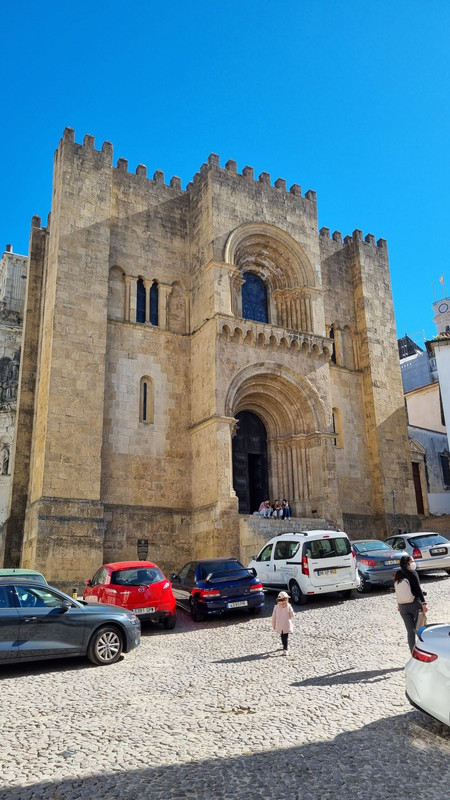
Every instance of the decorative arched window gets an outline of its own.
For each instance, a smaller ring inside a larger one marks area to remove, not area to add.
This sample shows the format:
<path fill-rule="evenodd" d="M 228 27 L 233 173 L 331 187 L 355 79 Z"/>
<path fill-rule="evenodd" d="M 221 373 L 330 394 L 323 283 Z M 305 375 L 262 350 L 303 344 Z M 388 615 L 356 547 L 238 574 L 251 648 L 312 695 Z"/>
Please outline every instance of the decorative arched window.
<path fill-rule="evenodd" d="M 146 315 L 145 311 L 146 307 L 146 293 L 145 286 L 143 281 L 140 277 L 137 282 L 137 292 L 136 315 L 136 322 L 141 323 L 145 323 L 146 319 Z"/>
<path fill-rule="evenodd" d="M 268 319 L 267 288 L 263 280 L 257 274 L 250 272 L 246 272 L 242 275 L 244 282 L 242 286 L 242 314 L 243 318 L 266 323 Z"/>
<path fill-rule="evenodd" d="M 158 285 L 155 280 L 152 284 L 150 291 L 150 323 L 153 325 L 158 326 Z"/>
<path fill-rule="evenodd" d="M 147 376 L 141 377 L 140 386 L 140 398 L 139 421 L 146 423 L 154 423 L 154 391 L 153 380 Z"/>

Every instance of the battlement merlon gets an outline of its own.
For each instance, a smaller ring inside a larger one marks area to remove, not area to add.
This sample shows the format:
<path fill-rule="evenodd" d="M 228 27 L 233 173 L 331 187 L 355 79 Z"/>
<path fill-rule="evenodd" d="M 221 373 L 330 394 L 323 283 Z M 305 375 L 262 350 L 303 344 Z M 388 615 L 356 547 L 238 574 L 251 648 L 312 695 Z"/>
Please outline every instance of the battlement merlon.
<path fill-rule="evenodd" d="M 293 184 L 288 191 L 285 179 L 277 178 L 272 184 L 270 173 L 262 171 L 256 180 L 254 173 L 254 168 L 246 165 L 239 174 L 237 170 L 237 162 L 233 160 L 228 160 L 224 168 L 220 168 L 220 158 L 218 154 L 211 153 L 206 162 L 187 185 L 185 191 L 189 192 L 195 184 L 199 177 L 212 170 L 219 170 L 224 173 L 261 184 L 272 189 L 278 193 L 285 193 L 317 206 L 316 192 L 308 189 L 303 196 L 300 184 Z M 83 144 L 75 143 L 75 132 L 73 128 L 66 127 L 55 155 L 55 159 L 63 148 L 72 148 L 80 155 L 85 153 L 87 157 L 105 158 L 104 164 L 109 165 L 120 172 L 131 174 L 128 169 L 128 160 L 124 158 L 119 158 L 115 168 L 113 164 L 113 146 L 111 142 L 105 140 L 100 151 L 95 149 L 95 138 L 89 134 L 84 135 Z M 147 167 L 143 164 L 138 164 L 135 173 L 138 179 L 148 180 L 157 184 L 166 186 L 177 191 L 183 191 L 181 187 L 181 179 L 177 176 L 173 176 L 167 185 L 165 182 L 164 173 L 159 169 L 155 171 L 152 179 L 147 177 Z"/>
<path fill-rule="evenodd" d="M 219 155 L 215 153 L 211 153 L 208 158 L 206 163 L 202 165 L 200 172 L 195 175 L 193 179 L 186 188 L 188 192 L 200 174 L 203 175 L 210 170 L 219 170 L 230 173 L 239 177 L 243 177 L 251 181 L 272 187 L 280 192 L 284 192 L 309 201 L 317 205 L 316 191 L 310 190 L 306 191 L 303 198 L 301 186 L 297 184 L 293 184 L 287 192 L 287 187 L 286 180 L 282 178 L 277 178 L 272 185 L 270 172 L 262 172 L 256 180 L 253 167 L 248 165 L 243 167 L 242 171 L 239 175 L 237 168 L 237 162 L 231 159 L 226 162 L 224 170 L 220 166 L 220 159 Z"/>
<path fill-rule="evenodd" d="M 137 180 L 147 180 L 151 183 L 165 186 L 178 192 L 182 191 L 181 184 L 181 179 L 177 176 L 173 176 L 170 180 L 168 184 L 165 183 L 164 172 L 160 170 L 156 170 L 152 179 L 147 177 L 147 167 L 141 163 L 137 165 L 135 174 L 129 172 L 128 164 L 128 160 L 124 158 L 118 158 L 116 166 L 113 165 L 113 146 L 111 142 L 105 140 L 100 151 L 95 149 L 95 138 L 89 134 L 85 134 L 82 145 L 75 142 L 75 130 L 67 126 L 64 131 L 63 136 L 55 153 L 55 160 L 57 160 L 62 149 L 69 148 L 79 156 L 85 154 L 87 158 L 95 158 L 103 160 L 103 166 L 109 166 L 119 172 L 128 174 L 132 179 L 135 175 Z"/>
<path fill-rule="evenodd" d="M 322 241 L 331 244 L 334 250 L 342 249 L 342 245 L 347 246 L 355 244 L 366 245 L 377 248 L 381 251 L 387 251 L 387 242 L 385 239 L 381 238 L 376 241 L 374 234 L 368 233 L 363 239 L 363 232 L 359 229 L 355 229 L 352 235 L 345 236 L 343 240 L 341 232 L 336 231 L 332 234 L 330 240 L 330 229 L 326 227 L 322 227 L 319 231 L 319 235 Z"/>

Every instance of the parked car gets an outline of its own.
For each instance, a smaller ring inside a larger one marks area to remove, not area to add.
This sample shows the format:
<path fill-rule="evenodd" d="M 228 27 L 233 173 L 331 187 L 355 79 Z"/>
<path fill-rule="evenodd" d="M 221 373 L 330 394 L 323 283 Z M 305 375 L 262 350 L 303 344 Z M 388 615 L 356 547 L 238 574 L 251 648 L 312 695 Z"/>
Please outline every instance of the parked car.
<path fill-rule="evenodd" d="M 385 542 L 395 550 L 403 550 L 415 560 L 417 571 L 444 570 L 450 575 L 450 542 L 440 534 L 431 532 L 421 532 L 419 533 L 411 533 L 389 537 Z"/>
<path fill-rule="evenodd" d="M 393 586 L 393 575 L 399 568 L 400 559 L 402 555 L 407 555 L 406 551 L 393 550 L 387 543 L 380 540 L 373 539 L 352 541 L 352 546 L 355 552 L 360 582 L 358 589 L 359 593 L 364 593 L 369 592 L 374 585 L 389 587 Z"/>
<path fill-rule="evenodd" d="M 97 665 L 114 664 L 123 652 L 128 652 L 140 644 L 140 623 L 138 618 L 127 610 L 110 606 L 90 605 L 76 600 L 45 583 L 18 578 L 0 578 L 0 664 L 74 656 L 87 656 L 91 662 Z"/>
<path fill-rule="evenodd" d="M 171 585 L 159 567 L 154 562 L 140 561 L 122 561 L 103 565 L 87 583 L 83 596 L 86 601 L 116 605 L 129 609 L 143 621 L 159 622 L 163 624 L 166 629 L 174 629 L 176 622 L 176 604 Z"/>
<path fill-rule="evenodd" d="M 18 577 L 35 581 L 45 584 L 47 584 L 47 581 L 42 573 L 34 570 L 21 568 L 2 568 L 0 571 L 0 578 L 7 577 Z"/>
<path fill-rule="evenodd" d="M 229 611 L 247 609 L 251 613 L 258 614 L 264 606 L 264 596 L 262 583 L 255 577 L 255 572 L 246 568 L 235 558 L 214 558 L 187 562 L 178 573 L 171 574 L 172 588 L 178 605 L 184 609 L 190 612 L 194 621 L 202 621 L 208 615 L 216 615 Z"/>
<path fill-rule="evenodd" d="M 356 558 L 347 535 L 341 531 L 331 531 L 317 530 L 283 533 L 271 539 L 251 561 L 248 567 L 255 569 L 257 576 L 266 588 L 275 590 L 288 589 L 294 604 L 305 604 L 308 596 L 327 593 L 339 592 L 348 599 L 355 596 L 359 581 Z"/>
<path fill-rule="evenodd" d="M 430 715 L 448 726 L 450 725 L 450 686 L 449 682 L 450 666 L 450 624 L 430 624 L 419 629 L 419 638 L 420 644 L 415 645 L 412 655 L 405 668 L 406 684 L 406 695 L 410 703 L 420 710 Z"/>

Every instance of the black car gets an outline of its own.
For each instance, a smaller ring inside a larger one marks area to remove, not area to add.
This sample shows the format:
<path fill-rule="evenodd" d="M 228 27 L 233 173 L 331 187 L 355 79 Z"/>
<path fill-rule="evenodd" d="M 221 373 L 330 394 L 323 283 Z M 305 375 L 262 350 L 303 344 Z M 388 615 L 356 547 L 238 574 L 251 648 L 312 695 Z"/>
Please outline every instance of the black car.
<path fill-rule="evenodd" d="M 53 587 L 18 577 L 14 578 L 0 578 L 0 665 L 35 660 L 85 655 L 96 665 L 112 664 L 118 660 L 122 652 L 128 652 L 140 644 L 140 622 L 136 616 L 122 607 L 100 604 L 91 604 L 75 600 Z"/>
<path fill-rule="evenodd" d="M 178 605 L 190 612 L 194 621 L 201 621 L 209 614 L 221 614 L 227 611 L 247 609 L 252 613 L 256 614 L 260 612 L 264 605 L 264 596 L 262 583 L 256 578 L 254 570 L 245 568 L 236 558 L 216 558 L 188 562 L 177 574 L 171 574 L 172 589 Z"/>

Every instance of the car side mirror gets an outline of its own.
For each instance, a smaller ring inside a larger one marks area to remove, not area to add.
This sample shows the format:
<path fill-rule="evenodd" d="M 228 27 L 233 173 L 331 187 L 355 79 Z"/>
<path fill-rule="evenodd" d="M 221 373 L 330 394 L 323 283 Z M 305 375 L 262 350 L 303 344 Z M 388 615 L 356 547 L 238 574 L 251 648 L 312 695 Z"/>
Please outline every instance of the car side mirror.
<path fill-rule="evenodd" d="M 86 586 L 91 586 L 91 581 L 90 579 L 86 581 Z"/>
<path fill-rule="evenodd" d="M 178 577 L 179 576 L 175 573 L 171 573 L 169 576 L 169 579 L 172 581 L 177 579 Z"/>
<path fill-rule="evenodd" d="M 255 578 L 257 576 L 257 572 L 255 568 L 252 567 L 249 571 Z"/>
<path fill-rule="evenodd" d="M 64 601 L 64 602 L 61 607 L 63 612 L 65 612 L 72 608 L 73 606 L 73 604 L 72 603 L 68 601 Z"/>

